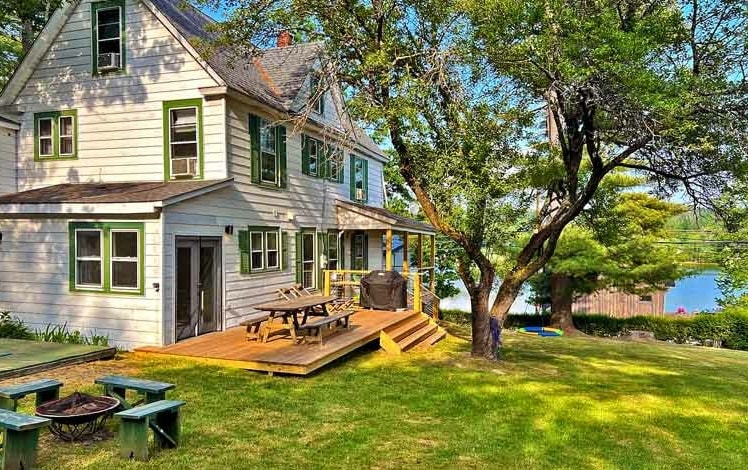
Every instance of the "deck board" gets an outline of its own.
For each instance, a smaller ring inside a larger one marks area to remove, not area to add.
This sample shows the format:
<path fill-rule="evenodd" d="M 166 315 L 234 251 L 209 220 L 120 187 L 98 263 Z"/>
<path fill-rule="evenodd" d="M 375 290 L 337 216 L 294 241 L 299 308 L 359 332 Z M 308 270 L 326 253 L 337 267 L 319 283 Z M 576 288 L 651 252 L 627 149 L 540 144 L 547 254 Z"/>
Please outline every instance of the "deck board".
<path fill-rule="evenodd" d="M 211 333 L 170 345 L 160 347 L 150 346 L 137 348 L 135 353 L 154 355 L 163 355 L 192 358 L 203 362 L 251 370 L 305 375 L 371 342 L 379 339 L 381 331 L 419 314 L 412 312 L 360 311 L 351 316 L 349 330 L 342 330 L 325 338 L 324 344 L 293 344 L 289 337 L 284 335 L 271 336 L 267 344 L 246 340 L 244 327 L 231 328 L 223 332 Z"/>

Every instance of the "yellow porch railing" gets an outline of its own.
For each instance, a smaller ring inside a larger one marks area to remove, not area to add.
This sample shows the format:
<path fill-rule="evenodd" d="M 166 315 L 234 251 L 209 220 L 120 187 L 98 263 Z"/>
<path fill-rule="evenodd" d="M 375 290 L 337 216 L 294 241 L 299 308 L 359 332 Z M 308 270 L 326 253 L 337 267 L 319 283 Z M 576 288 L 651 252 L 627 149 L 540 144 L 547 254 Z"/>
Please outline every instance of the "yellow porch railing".
<path fill-rule="evenodd" d="M 324 270 L 324 282 L 323 291 L 324 295 L 335 295 L 341 298 L 352 299 L 358 303 L 360 302 L 360 281 L 363 276 L 367 275 L 371 271 L 363 270 Z M 424 294 L 423 279 L 424 273 L 414 272 L 399 273 L 408 279 L 408 284 L 409 304 L 412 300 L 412 310 L 421 313 L 423 310 Z M 428 291 L 427 299 L 434 299 L 434 303 L 437 309 L 429 308 L 435 317 L 438 315 L 438 298 L 433 294 Z M 430 300 L 428 304 L 432 305 Z"/>

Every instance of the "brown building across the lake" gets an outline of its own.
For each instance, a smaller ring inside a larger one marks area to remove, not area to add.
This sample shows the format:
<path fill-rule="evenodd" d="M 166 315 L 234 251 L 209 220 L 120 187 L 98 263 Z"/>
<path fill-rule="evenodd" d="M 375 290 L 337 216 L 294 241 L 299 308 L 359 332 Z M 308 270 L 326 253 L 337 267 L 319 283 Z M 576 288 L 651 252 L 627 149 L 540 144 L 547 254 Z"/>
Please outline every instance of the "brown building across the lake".
<path fill-rule="evenodd" d="M 573 304 L 573 313 L 602 314 L 609 314 L 610 316 L 623 318 L 640 315 L 652 315 L 661 316 L 665 314 L 665 295 L 666 291 L 662 290 L 642 295 L 626 293 L 614 289 L 610 289 L 583 296 Z"/>

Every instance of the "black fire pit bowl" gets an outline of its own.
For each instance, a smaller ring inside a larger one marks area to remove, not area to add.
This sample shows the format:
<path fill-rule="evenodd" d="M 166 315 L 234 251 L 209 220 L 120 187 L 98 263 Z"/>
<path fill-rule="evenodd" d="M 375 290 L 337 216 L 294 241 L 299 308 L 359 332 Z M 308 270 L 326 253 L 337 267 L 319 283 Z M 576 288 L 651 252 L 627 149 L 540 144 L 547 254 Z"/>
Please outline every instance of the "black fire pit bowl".
<path fill-rule="evenodd" d="M 36 415 L 51 420 L 50 431 L 63 440 L 68 441 L 82 440 L 93 435 L 102 429 L 107 419 L 120 405 L 120 401 L 114 398 L 106 396 L 93 396 L 83 393 L 75 392 L 69 396 L 42 404 L 36 410 Z"/>

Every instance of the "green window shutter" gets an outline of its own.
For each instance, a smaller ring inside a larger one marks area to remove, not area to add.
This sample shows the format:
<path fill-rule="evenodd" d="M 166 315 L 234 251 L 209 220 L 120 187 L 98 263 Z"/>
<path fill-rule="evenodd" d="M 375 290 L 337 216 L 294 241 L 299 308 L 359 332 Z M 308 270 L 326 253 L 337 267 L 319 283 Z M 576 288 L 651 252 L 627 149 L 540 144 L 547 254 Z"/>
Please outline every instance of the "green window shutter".
<path fill-rule="evenodd" d="M 337 177 L 337 182 L 342 184 L 343 182 L 344 184 L 345 165 L 344 160 L 344 155 L 340 149 L 339 161 L 339 165 Z"/>
<path fill-rule="evenodd" d="M 240 260 L 240 273 L 244 274 L 248 274 L 250 271 L 250 265 L 249 234 L 248 230 L 240 230 L 238 233 L 238 237 Z"/>
<path fill-rule="evenodd" d="M 260 117 L 249 113 L 250 152 L 251 168 L 251 181 L 254 183 L 260 183 Z"/>
<path fill-rule="evenodd" d="M 285 230 L 281 234 L 281 251 L 282 249 L 281 258 L 281 270 L 286 270 L 289 266 L 289 249 L 288 234 Z"/>
<path fill-rule="evenodd" d="M 328 253 L 327 232 L 317 232 L 318 245 L 318 261 L 321 257 L 320 254 L 324 254 L 327 259 Z M 324 284 L 324 271 L 327 267 L 322 265 L 319 261 L 318 276 L 318 280 L 317 284 L 318 288 L 322 288 Z"/>
<path fill-rule="evenodd" d="M 355 167 L 356 157 L 351 154 L 349 160 L 350 165 L 349 174 L 350 178 L 349 180 L 350 198 L 352 201 L 356 201 L 355 173 Z"/>
<path fill-rule="evenodd" d="M 363 262 L 364 270 L 368 270 L 369 253 L 368 252 L 369 244 L 368 233 L 364 232 L 363 239 L 364 248 L 363 251 Z"/>
<path fill-rule="evenodd" d="M 296 281 L 297 285 L 302 283 L 302 232 L 297 232 L 295 235 L 295 259 Z"/>
<path fill-rule="evenodd" d="M 286 137 L 286 130 L 285 126 L 280 125 L 276 127 L 277 150 L 279 154 L 279 185 L 282 189 L 287 187 L 287 160 Z"/>
<path fill-rule="evenodd" d="M 309 150 L 308 141 L 309 137 L 305 135 L 302 135 L 302 173 L 306 175 L 310 175 L 309 168 Z"/>
<path fill-rule="evenodd" d="M 364 197 L 364 201 L 362 202 L 368 202 L 369 200 L 369 196 L 368 173 L 368 160 L 364 159 L 362 160 L 363 168 L 363 177 Z"/>

